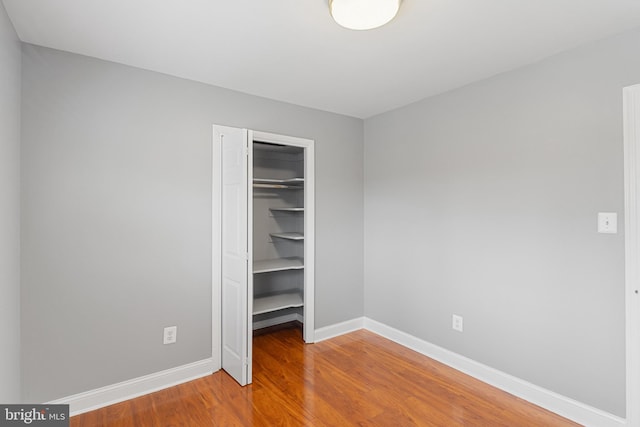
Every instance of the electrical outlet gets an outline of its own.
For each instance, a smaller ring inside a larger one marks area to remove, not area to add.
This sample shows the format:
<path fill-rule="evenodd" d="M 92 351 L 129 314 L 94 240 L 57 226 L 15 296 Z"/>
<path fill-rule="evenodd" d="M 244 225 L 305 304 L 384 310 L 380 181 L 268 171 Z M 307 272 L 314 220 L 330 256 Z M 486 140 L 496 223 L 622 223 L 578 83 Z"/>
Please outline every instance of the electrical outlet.
<path fill-rule="evenodd" d="M 461 332 L 463 332 L 463 317 L 455 314 L 453 314 L 452 317 L 452 329 Z"/>
<path fill-rule="evenodd" d="M 177 326 L 173 326 L 169 327 L 165 327 L 164 329 L 163 344 L 169 344 L 176 343 L 177 333 Z"/>

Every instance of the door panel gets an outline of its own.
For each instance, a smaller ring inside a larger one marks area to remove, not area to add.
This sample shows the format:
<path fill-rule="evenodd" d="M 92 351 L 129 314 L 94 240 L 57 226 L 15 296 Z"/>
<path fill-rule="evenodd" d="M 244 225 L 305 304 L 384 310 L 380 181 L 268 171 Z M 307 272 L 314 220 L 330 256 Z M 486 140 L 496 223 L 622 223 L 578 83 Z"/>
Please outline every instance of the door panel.
<path fill-rule="evenodd" d="M 249 352 L 248 297 L 248 182 L 247 133 L 241 129 L 216 126 L 214 133 L 222 154 L 221 186 L 222 196 L 221 221 L 221 244 L 222 263 L 221 268 L 222 300 L 222 368 L 230 374 L 240 385 L 245 385 L 251 381 L 248 375 Z"/>

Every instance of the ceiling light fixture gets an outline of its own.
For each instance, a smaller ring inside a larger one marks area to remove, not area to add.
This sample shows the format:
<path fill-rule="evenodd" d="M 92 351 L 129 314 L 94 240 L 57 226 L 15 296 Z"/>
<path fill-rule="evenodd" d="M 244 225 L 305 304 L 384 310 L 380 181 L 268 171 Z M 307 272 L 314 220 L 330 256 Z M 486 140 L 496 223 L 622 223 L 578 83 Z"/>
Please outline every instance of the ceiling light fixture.
<path fill-rule="evenodd" d="M 401 0 L 329 0 L 329 6 L 331 14 L 335 21 L 340 25 L 346 28 L 356 30 L 366 30 L 379 27 L 391 21 L 396 15 L 399 9 Z"/>

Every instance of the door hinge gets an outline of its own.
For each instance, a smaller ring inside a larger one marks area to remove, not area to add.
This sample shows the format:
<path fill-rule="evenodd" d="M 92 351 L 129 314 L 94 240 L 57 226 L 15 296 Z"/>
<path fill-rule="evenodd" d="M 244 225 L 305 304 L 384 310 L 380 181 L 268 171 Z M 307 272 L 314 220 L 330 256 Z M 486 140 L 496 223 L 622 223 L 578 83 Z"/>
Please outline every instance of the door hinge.
<path fill-rule="evenodd" d="M 249 360 L 248 358 L 244 358 L 244 361 L 243 362 L 245 366 L 248 366 L 249 364 Z"/>

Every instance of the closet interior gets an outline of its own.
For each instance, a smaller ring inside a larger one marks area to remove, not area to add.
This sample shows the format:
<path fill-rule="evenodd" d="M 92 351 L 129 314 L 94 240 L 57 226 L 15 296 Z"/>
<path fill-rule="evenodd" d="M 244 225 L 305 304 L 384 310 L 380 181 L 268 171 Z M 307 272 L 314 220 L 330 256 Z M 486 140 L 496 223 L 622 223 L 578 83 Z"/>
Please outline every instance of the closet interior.
<path fill-rule="evenodd" d="M 253 140 L 253 189 L 252 205 L 253 227 L 252 251 L 253 259 L 253 331 L 286 323 L 297 322 L 301 327 L 304 323 L 305 279 L 305 234 L 305 150 L 301 147 L 262 142 Z"/>

